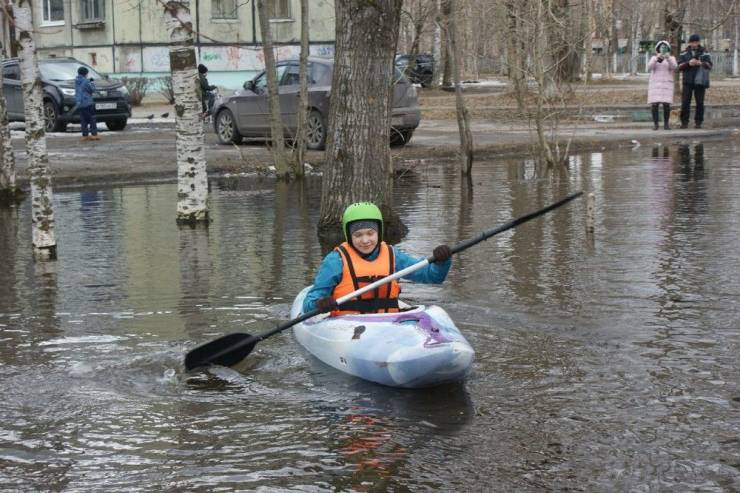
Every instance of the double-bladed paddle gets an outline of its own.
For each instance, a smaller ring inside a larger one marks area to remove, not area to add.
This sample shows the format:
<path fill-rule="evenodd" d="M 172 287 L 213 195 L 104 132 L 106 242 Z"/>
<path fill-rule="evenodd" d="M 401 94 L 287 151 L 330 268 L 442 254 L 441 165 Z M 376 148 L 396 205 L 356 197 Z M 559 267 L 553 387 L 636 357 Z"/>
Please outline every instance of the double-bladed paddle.
<path fill-rule="evenodd" d="M 257 335 L 252 335 L 244 333 L 235 333 L 224 336 L 197 347 L 188 352 L 185 357 L 185 370 L 189 371 L 202 366 L 213 365 L 232 366 L 244 359 L 254 348 L 257 343 L 271 336 L 322 313 L 320 309 L 315 309 L 272 329 Z M 477 236 L 459 243 L 450 249 L 452 255 L 461 252 L 493 236 L 506 231 L 562 206 L 580 196 L 584 192 L 577 192 L 547 207 L 520 217 L 498 227 L 481 233 Z M 336 300 L 338 306 L 378 287 L 405 276 L 425 267 L 437 259 L 432 255 L 402 270 L 396 272 L 344 296 Z"/>

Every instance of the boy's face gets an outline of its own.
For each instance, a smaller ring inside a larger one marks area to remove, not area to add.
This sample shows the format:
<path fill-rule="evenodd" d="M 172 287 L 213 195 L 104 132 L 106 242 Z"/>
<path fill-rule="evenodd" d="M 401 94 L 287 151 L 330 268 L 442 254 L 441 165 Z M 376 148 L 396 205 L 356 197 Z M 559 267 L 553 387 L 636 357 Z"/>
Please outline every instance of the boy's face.
<path fill-rule="evenodd" d="M 375 248 L 378 243 L 378 232 L 371 228 L 367 228 L 363 229 L 360 229 L 354 232 L 351 236 L 352 245 L 361 253 L 364 255 L 371 253 Z"/>

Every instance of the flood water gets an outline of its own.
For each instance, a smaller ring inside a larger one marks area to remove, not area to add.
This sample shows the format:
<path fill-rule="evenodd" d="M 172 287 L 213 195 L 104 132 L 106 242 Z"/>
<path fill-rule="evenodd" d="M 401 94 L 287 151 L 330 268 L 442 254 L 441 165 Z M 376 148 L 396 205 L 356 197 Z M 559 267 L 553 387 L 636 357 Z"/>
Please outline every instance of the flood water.
<path fill-rule="evenodd" d="M 407 300 L 444 306 L 477 351 L 473 371 L 464 384 L 425 390 L 396 390 L 345 376 L 310 357 L 287 331 L 260 343 L 239 372 L 225 367 L 184 375 L 181 361 L 188 348 L 230 332 L 261 332 L 287 319 L 292 298 L 311 281 L 322 255 L 315 233 L 321 184 L 315 178 L 302 187 L 255 179 L 213 179 L 211 228 L 179 229 L 174 222 L 176 187 L 172 184 L 61 192 L 55 195 L 59 261 L 34 264 L 30 251 L 30 203 L 0 214 L 0 491 L 538 491 L 563 489 L 589 491 L 736 491 L 740 489 L 740 162 L 736 143 L 707 142 L 703 145 L 661 147 L 574 156 L 569 176 L 541 178 L 526 161 L 477 162 L 471 186 L 462 182 L 451 164 L 430 161 L 396 181 L 395 205 L 411 231 L 400 245 L 405 251 L 427 256 L 438 243 L 453 243 L 537 209 L 581 188 L 596 193 L 596 230 L 592 238 L 585 233 L 585 200 L 580 200 L 456 256 L 449 278 L 442 286 L 403 285 Z"/>

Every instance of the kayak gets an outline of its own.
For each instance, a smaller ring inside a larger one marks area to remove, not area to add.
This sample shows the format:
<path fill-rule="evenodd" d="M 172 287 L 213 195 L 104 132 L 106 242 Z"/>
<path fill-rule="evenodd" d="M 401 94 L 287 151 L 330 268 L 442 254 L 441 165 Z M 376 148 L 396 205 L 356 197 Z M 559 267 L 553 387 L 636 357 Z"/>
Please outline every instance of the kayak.
<path fill-rule="evenodd" d="M 345 373 L 367 380 L 388 386 L 409 388 L 428 387 L 462 380 L 470 370 L 474 357 L 474 351 L 445 311 L 437 306 L 411 306 L 399 301 L 401 312 L 385 314 L 361 314 L 331 317 L 327 314 L 317 316 L 295 325 L 293 330 L 297 340 L 307 351 L 323 362 Z M 302 313 L 303 301 L 311 286 L 301 291 L 293 303 L 290 318 L 298 318 Z"/>

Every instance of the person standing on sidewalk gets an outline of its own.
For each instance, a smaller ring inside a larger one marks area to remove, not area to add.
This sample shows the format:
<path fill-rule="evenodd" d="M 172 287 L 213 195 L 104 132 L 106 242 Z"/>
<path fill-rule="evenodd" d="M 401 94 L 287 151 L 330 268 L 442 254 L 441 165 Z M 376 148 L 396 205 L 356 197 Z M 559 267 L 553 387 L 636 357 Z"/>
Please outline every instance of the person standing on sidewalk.
<path fill-rule="evenodd" d="M 78 74 L 75 80 L 75 99 L 78 110 L 80 114 L 82 137 L 82 141 L 95 140 L 100 140 L 96 122 L 95 105 L 93 96 L 96 89 L 93 79 L 86 79 L 89 71 L 85 66 L 80 66 L 77 72 Z"/>
<path fill-rule="evenodd" d="M 687 50 L 680 54 L 678 61 L 678 69 L 683 72 L 682 103 L 680 116 L 681 120 L 681 128 L 688 128 L 690 113 L 692 93 L 696 100 L 695 128 L 701 128 L 704 117 L 704 98 L 706 90 L 709 86 L 709 71 L 713 68 L 711 57 L 707 50 L 700 43 L 702 38 L 697 34 L 693 34 L 689 37 Z"/>
<path fill-rule="evenodd" d="M 649 78 L 648 93 L 648 102 L 651 106 L 654 125 L 654 130 L 659 130 L 659 106 L 663 104 L 663 114 L 664 130 L 670 130 L 669 121 L 674 89 L 674 74 L 677 67 L 677 62 L 674 56 L 669 55 L 671 50 L 670 45 L 667 41 L 659 41 L 656 45 L 655 49 L 656 53 L 649 61 L 647 67 L 650 74 Z"/>

